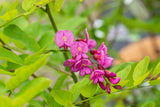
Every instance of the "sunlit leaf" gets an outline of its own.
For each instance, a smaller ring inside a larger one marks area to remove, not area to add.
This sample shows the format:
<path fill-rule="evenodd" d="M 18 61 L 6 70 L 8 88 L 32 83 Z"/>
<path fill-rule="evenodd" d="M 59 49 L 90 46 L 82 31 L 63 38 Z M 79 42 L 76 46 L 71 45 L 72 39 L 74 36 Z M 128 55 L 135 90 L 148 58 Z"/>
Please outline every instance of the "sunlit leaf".
<path fill-rule="evenodd" d="M 51 92 L 52 97 L 60 104 L 63 105 L 67 105 L 68 103 L 72 103 L 73 101 L 73 94 L 71 92 L 62 90 L 55 90 Z"/>
<path fill-rule="evenodd" d="M 40 77 L 38 78 L 37 78 L 33 80 L 27 84 L 17 93 L 15 98 L 13 100 L 13 105 L 16 107 L 21 107 L 25 104 L 32 99 L 39 93 L 50 86 L 51 80 L 50 80 L 46 78 Z"/>
<path fill-rule="evenodd" d="M 11 51 L 4 48 L 1 48 L 0 46 L 0 59 L 3 59 L 17 64 L 23 65 L 23 60 L 17 55 Z"/>
<path fill-rule="evenodd" d="M 146 73 L 148 70 L 149 61 L 149 57 L 147 55 L 142 61 L 138 62 L 138 63 L 135 68 L 133 74 L 133 80 L 135 81 L 145 74 L 146 74 Z"/>
<path fill-rule="evenodd" d="M 10 25 L 4 29 L 4 34 L 9 37 L 16 40 L 20 41 L 25 44 L 27 48 L 33 52 L 35 52 L 39 50 L 40 48 L 38 44 L 35 40 L 36 39 L 34 39 L 29 36 L 17 26 L 15 25 Z"/>
<path fill-rule="evenodd" d="M 80 91 L 81 94 L 86 97 L 90 97 L 94 95 L 97 89 L 97 84 L 89 83 L 91 84 L 88 84 L 81 88 Z"/>
<path fill-rule="evenodd" d="M 15 72 L 16 76 L 12 76 L 8 81 L 6 87 L 8 89 L 12 90 L 19 86 L 19 85 L 29 78 L 29 76 L 30 76 L 35 72 L 42 66 L 46 64 L 47 58 L 50 54 L 45 54 L 47 55 L 40 55 L 42 56 L 33 63 L 28 65 L 26 65 L 21 67 L 15 70 Z"/>

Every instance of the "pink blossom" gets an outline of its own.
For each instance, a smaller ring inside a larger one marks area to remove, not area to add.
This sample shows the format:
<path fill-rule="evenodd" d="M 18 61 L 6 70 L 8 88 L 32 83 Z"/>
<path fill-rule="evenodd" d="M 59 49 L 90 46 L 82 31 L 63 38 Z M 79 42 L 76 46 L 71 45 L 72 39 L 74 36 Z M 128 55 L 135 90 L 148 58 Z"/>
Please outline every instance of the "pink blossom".
<path fill-rule="evenodd" d="M 102 76 L 104 76 L 104 74 L 103 70 L 96 70 L 91 74 L 90 79 L 91 81 L 92 79 L 94 84 L 95 84 L 99 82 L 103 83 L 104 79 Z"/>
<path fill-rule="evenodd" d="M 91 60 L 85 59 L 80 59 L 82 60 L 78 60 L 74 65 L 73 64 L 72 71 L 76 72 L 81 71 L 79 72 L 80 76 L 84 76 L 92 73 L 90 72 L 92 71 L 91 68 L 87 67 L 92 65 L 93 64 L 89 61 Z"/>
<path fill-rule="evenodd" d="M 79 41 L 75 42 L 70 46 L 70 49 L 72 56 L 75 56 L 79 54 L 86 53 L 88 52 L 88 46 L 85 42 Z"/>
<path fill-rule="evenodd" d="M 85 29 L 86 36 L 85 41 L 87 44 L 89 49 L 93 49 L 96 45 L 96 41 L 92 39 L 89 39 L 89 35 L 87 31 L 87 29 Z"/>
<path fill-rule="evenodd" d="M 107 77 L 108 79 L 112 84 L 116 84 L 119 83 L 120 80 L 120 77 L 118 77 L 116 75 L 114 72 L 110 72 L 111 71 L 105 70 L 105 77 Z M 116 78 L 117 77 L 117 78 Z"/>
<path fill-rule="evenodd" d="M 91 53 L 95 56 L 93 56 L 95 60 L 96 60 L 100 63 L 99 64 L 105 68 L 106 68 L 112 65 L 113 58 L 109 57 L 108 58 L 107 47 L 104 45 L 104 41 L 100 46 L 96 52 L 96 50 L 92 50 Z"/>
<path fill-rule="evenodd" d="M 55 41 L 57 46 L 59 46 L 59 48 L 65 47 L 64 48 L 66 51 L 67 49 L 67 48 L 71 46 L 74 40 L 74 37 L 72 32 L 68 30 L 63 30 L 65 31 L 62 30 L 58 31 L 55 35 Z"/>
<path fill-rule="evenodd" d="M 88 59 L 88 55 L 86 54 L 80 54 L 76 56 L 76 60 L 84 59 Z"/>
<path fill-rule="evenodd" d="M 75 60 L 71 59 L 66 60 L 63 64 L 65 67 L 69 67 L 73 65 L 75 62 Z"/>

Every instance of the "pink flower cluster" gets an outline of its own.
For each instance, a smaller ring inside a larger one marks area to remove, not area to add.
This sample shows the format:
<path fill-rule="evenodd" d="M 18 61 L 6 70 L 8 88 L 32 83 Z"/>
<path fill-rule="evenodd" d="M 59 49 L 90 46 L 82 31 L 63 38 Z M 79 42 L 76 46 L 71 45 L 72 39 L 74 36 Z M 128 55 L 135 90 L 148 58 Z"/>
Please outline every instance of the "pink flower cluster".
<path fill-rule="evenodd" d="M 108 56 L 107 49 L 107 48 L 104 44 L 104 42 L 102 43 L 98 49 L 98 50 L 93 49 L 96 45 L 96 41 L 91 39 L 89 39 L 89 35 L 87 31 L 87 29 L 85 29 L 86 36 L 85 39 L 76 39 L 78 40 L 74 42 L 74 37 L 71 31 L 67 30 L 61 31 L 63 30 L 58 31 L 55 36 L 55 41 L 57 46 L 58 44 L 59 48 L 65 47 L 64 48 L 66 51 L 70 46 L 70 50 L 72 55 L 72 59 L 67 59 L 64 63 L 63 65 L 66 67 L 71 67 L 71 72 L 78 72 L 79 70 L 79 75 L 83 77 L 83 76 L 91 74 L 90 76 L 90 80 L 93 80 L 93 84 L 97 84 L 98 83 L 100 87 L 104 90 L 108 90 L 107 91 L 110 95 L 111 90 L 110 87 L 112 83 L 113 85 L 113 87 L 117 89 L 121 89 L 121 86 L 115 84 L 119 83 L 120 79 L 120 77 L 117 77 L 115 73 L 107 70 L 105 69 L 112 65 L 113 58 Z M 90 57 L 86 54 L 90 51 L 91 55 L 92 58 L 88 58 Z M 93 63 L 96 62 L 97 62 L 97 68 L 95 65 L 93 66 Z M 93 68 L 91 70 L 91 65 Z M 94 59 L 95 61 L 94 62 L 92 61 Z M 105 84 L 107 85 L 104 85 Z"/>

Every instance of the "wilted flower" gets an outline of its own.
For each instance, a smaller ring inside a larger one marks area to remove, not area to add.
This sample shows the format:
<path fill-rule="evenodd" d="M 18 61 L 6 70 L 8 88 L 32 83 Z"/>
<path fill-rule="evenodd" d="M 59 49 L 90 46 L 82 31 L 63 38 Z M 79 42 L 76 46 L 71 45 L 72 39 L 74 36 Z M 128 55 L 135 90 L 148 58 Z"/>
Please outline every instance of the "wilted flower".
<path fill-rule="evenodd" d="M 61 30 L 57 32 L 55 36 L 55 41 L 57 46 L 59 46 L 59 48 L 65 47 L 64 48 L 66 51 L 67 49 L 67 48 L 71 46 L 73 44 L 74 38 L 73 33 L 72 32 L 68 30 L 63 30 L 65 31 Z"/>

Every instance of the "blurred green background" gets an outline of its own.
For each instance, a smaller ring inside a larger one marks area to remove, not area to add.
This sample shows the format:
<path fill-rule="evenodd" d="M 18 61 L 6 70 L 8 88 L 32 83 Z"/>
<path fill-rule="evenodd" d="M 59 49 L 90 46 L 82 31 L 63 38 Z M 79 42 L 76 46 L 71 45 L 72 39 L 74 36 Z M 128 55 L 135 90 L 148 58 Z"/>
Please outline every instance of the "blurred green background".
<path fill-rule="evenodd" d="M 90 38 L 97 40 L 97 47 L 104 41 L 107 46 L 110 57 L 111 55 L 115 60 L 113 66 L 120 63 L 125 62 L 132 62 L 139 61 L 145 57 L 145 56 L 149 56 L 152 62 L 149 66 L 154 66 L 158 62 L 160 54 L 160 35 L 159 37 L 160 29 L 160 0 L 83 0 L 83 2 L 76 0 L 64 0 L 64 3 L 62 3 L 62 8 L 57 7 L 53 4 L 49 3 L 52 8 L 51 13 L 59 30 L 63 30 L 67 29 L 72 31 L 75 38 L 85 38 L 84 28 L 88 28 Z M 24 51 L 21 56 L 25 58 L 25 53 L 33 53 L 35 50 L 26 50 L 26 48 L 23 44 L 16 40 L 12 40 L 10 39 L 2 33 L 5 26 L 11 24 L 15 24 L 24 31 L 32 38 L 36 40 L 41 48 L 45 46 L 48 42 L 54 38 L 55 33 L 47 15 L 42 9 L 37 8 L 33 12 L 30 8 L 30 10 L 24 10 L 23 7 L 22 0 L 0 0 L 0 37 L 3 41 L 11 46 L 16 47 Z M 139 88 L 135 89 L 126 91 L 122 93 L 112 94 L 107 96 L 99 97 L 91 100 L 92 104 L 91 107 L 102 107 L 105 105 L 109 107 L 159 107 L 160 103 L 159 101 L 160 97 L 160 86 L 153 86 L 155 87 Z M 38 75 L 48 77 L 55 81 L 59 73 L 54 72 L 54 70 L 46 66 L 39 70 Z M 54 65 L 59 66 L 63 64 L 64 58 L 60 57 L 63 53 L 58 53 L 51 55 L 49 62 Z M 8 77 L 4 77 L 0 76 L 0 94 L 4 94 L 1 87 L 4 87 L 4 83 Z M 18 68 L 18 66 L 12 63 L 8 63 L 3 60 L 0 63 L 8 68 L 13 67 Z M 54 42 L 47 49 L 58 49 Z M 143 86 L 147 86 L 149 84 L 143 84 Z M 46 73 L 43 71 L 49 71 Z M 71 81 L 69 78 L 67 81 Z M 43 6 L 39 5 L 43 8 Z"/>

